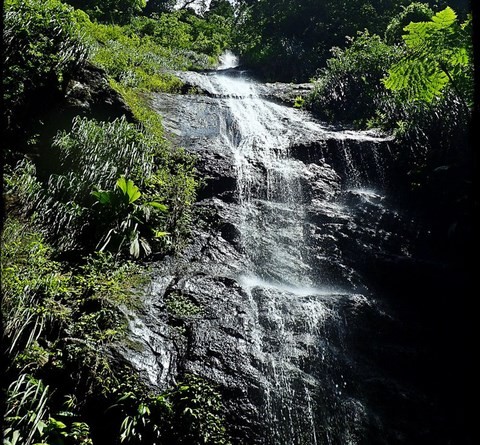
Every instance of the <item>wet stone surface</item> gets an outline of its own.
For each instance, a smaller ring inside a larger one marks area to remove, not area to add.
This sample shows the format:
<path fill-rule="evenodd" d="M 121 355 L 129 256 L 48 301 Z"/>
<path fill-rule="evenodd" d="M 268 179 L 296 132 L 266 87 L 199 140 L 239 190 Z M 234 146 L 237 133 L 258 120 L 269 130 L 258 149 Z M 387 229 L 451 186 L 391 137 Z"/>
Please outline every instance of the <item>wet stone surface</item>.
<path fill-rule="evenodd" d="M 122 353 L 156 389 L 168 386 L 184 372 L 194 372 L 221 388 L 233 444 L 297 445 L 332 444 L 414 444 L 435 436 L 428 428 L 437 414 L 411 380 L 412 364 L 421 354 L 407 339 L 415 331 L 406 319 L 400 322 L 383 297 L 371 287 L 378 266 L 389 260 L 413 262 L 409 241 L 415 236 L 416 225 L 406 216 L 388 204 L 383 178 L 391 141 L 370 133 L 355 133 L 326 127 L 305 113 L 262 99 L 266 92 L 238 76 L 190 73 L 189 81 L 210 95 L 157 95 L 152 100 L 174 142 L 199 156 L 198 169 L 207 177 L 196 207 L 199 217 L 192 234 L 190 245 L 178 256 L 156 264 L 149 287 L 145 291 L 143 313 L 131 316 L 131 339 L 139 348 L 125 348 Z M 172 295 L 181 295 L 200 310 L 196 313 L 174 314 L 165 304 Z"/>

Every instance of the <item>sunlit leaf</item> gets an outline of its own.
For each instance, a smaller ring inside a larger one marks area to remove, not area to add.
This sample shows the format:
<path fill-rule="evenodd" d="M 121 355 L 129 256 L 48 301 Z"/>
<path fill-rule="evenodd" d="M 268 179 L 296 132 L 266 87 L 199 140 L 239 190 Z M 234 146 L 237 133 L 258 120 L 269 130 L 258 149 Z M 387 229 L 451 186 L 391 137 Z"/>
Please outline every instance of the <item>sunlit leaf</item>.
<path fill-rule="evenodd" d="M 446 28 L 450 26 L 454 23 L 456 22 L 457 16 L 454 10 L 450 7 L 446 7 L 445 9 L 439 12 L 432 17 L 432 21 L 440 27 L 442 28 Z"/>
<path fill-rule="evenodd" d="M 129 251 L 132 256 L 136 258 L 138 258 L 140 255 L 140 246 L 139 242 L 138 235 L 131 241 Z"/>
<path fill-rule="evenodd" d="M 123 176 L 118 179 L 117 183 L 117 187 L 120 188 L 125 195 L 128 199 L 129 204 L 133 203 L 141 197 L 141 193 L 136 185 L 134 185 L 133 181 L 129 179 L 127 180 Z"/>
<path fill-rule="evenodd" d="M 165 205 L 155 201 L 151 201 L 153 202 L 147 202 L 146 205 L 150 206 L 159 210 L 163 212 L 167 212 L 168 210 L 168 206 Z"/>
<path fill-rule="evenodd" d="M 102 204 L 107 204 L 111 202 L 111 193 L 107 191 L 92 191 L 91 194 L 96 197 L 98 201 Z"/>

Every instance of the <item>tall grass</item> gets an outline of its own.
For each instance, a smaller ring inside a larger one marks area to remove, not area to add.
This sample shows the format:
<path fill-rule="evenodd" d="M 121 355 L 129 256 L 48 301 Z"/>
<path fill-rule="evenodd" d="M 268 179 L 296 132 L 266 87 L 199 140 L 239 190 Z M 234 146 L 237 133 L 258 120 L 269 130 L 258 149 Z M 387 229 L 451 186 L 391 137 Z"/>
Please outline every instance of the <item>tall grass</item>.
<path fill-rule="evenodd" d="M 118 178 L 123 175 L 132 179 L 140 186 L 155 172 L 155 156 L 159 154 L 159 147 L 154 144 L 135 125 L 128 123 L 123 117 L 112 122 L 97 122 L 78 117 L 73 120 L 73 127 L 71 131 L 57 134 L 52 147 L 58 151 L 61 173 L 51 174 L 47 183 L 33 198 L 37 207 L 38 219 L 49 231 L 48 236 L 62 249 L 80 248 L 83 243 L 88 245 L 89 238 L 95 230 L 95 225 L 102 224 L 100 210 L 91 192 L 96 189 L 113 189 Z"/>
<path fill-rule="evenodd" d="M 164 239 L 156 239 L 153 232 L 141 229 L 142 221 L 136 220 L 146 242 L 152 237 L 156 251 L 173 248 L 179 248 L 190 228 L 191 222 L 191 207 L 194 201 L 198 184 L 196 177 L 193 158 L 181 150 L 172 148 L 166 143 L 158 116 L 139 102 L 135 111 L 144 115 L 144 125 L 135 125 L 121 118 L 111 122 L 98 122 L 84 118 L 75 117 L 71 131 L 58 133 L 53 142 L 52 148 L 55 158 L 59 159 L 59 165 L 43 184 L 37 179 L 34 165 L 29 161 L 23 160 L 6 176 L 7 196 L 15 197 L 26 211 L 35 215 L 36 221 L 47 238 L 58 248 L 65 251 L 70 250 L 93 251 L 114 223 L 117 227 L 121 222 L 111 220 L 120 216 L 115 213 L 115 209 L 102 205 L 92 193 L 96 190 L 114 190 L 119 177 L 123 176 L 133 181 L 142 193 L 142 202 L 156 202 L 168 207 L 168 213 L 160 206 L 151 206 L 145 217 L 150 221 L 149 227 L 158 232 L 168 232 L 169 236 Z M 121 217 L 138 217 L 126 214 Z"/>
<path fill-rule="evenodd" d="M 42 381 L 37 380 L 26 374 L 22 374 L 8 387 L 5 417 L 4 416 L 5 424 L 3 445 L 30 445 L 38 443 L 46 426 L 47 418 L 47 403 L 49 395 L 49 387 L 43 385 Z"/>

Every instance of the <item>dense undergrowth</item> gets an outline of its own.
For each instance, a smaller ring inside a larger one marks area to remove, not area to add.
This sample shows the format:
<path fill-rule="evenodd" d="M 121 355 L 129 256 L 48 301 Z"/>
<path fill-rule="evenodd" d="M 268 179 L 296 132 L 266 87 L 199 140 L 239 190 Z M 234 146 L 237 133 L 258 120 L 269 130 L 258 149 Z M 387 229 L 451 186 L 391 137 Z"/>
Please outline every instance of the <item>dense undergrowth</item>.
<path fill-rule="evenodd" d="M 345 48 L 348 44 L 346 37 L 353 37 L 359 32 L 368 29 L 371 34 L 383 34 L 393 18 L 412 2 L 411 0 L 359 0 L 353 1 L 331 0 L 304 0 L 300 1 L 282 0 L 237 0 L 238 18 L 233 40 L 237 52 L 241 55 L 244 64 L 269 80 L 275 80 L 303 82 L 315 76 L 318 69 L 322 68 L 330 56 L 331 47 Z M 427 5 L 440 9 L 450 5 L 464 18 L 469 8 L 468 0 L 424 0 Z M 409 20 L 416 21 L 423 16 L 409 15 Z"/>
<path fill-rule="evenodd" d="M 3 86 L 5 94 L 2 115 L 5 131 L 4 201 L 7 213 L 2 236 L 2 310 L 4 321 L 3 353 L 7 364 L 4 388 L 7 398 L 4 426 L 4 445 L 122 443 L 130 444 L 227 443 L 218 393 L 205 381 L 187 374 L 179 384 L 161 394 L 148 388 L 115 355 L 115 345 L 126 341 L 128 314 L 142 303 L 136 294 L 148 277 L 148 265 L 136 260 L 176 253 L 187 242 L 192 222 L 192 209 L 199 183 L 194 158 L 166 140 L 160 117 L 149 107 L 149 92 L 177 92 L 183 86 L 172 70 L 211 68 L 229 42 L 229 25 L 226 18 L 212 13 L 202 19 L 189 10 L 173 12 L 155 10 L 142 15 L 142 2 L 89 2 L 91 16 L 58 0 L 6 0 L 5 9 Z M 93 113 L 79 111 L 71 122 L 64 123 L 61 108 L 79 70 L 90 64 L 104 69 L 111 89 L 121 96 L 131 112 L 130 116 L 95 118 Z M 48 117 L 53 123 L 53 131 L 42 122 Z"/>

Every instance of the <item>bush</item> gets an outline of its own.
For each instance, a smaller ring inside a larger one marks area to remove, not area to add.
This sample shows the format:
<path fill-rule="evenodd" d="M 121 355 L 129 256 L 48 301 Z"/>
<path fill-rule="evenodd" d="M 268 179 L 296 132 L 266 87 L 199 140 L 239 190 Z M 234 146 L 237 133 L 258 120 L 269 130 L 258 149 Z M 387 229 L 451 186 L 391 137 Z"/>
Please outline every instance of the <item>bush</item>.
<path fill-rule="evenodd" d="M 65 264 L 53 259 L 54 251 L 39 232 L 31 228 L 31 223 L 9 217 L 5 222 L 1 249 L 2 299 L 1 304 L 4 332 L 2 344 L 8 357 L 8 388 L 4 421 L 6 442 L 11 444 L 66 443 L 73 445 L 91 445 L 89 426 L 82 421 L 81 412 L 91 392 L 96 394 L 107 393 L 119 385 L 110 367 L 107 345 L 122 338 L 126 321 L 118 305 L 133 306 L 132 288 L 142 283 L 139 266 L 128 262 L 116 263 L 110 255 L 95 255 L 76 267 L 67 269 Z"/>
<path fill-rule="evenodd" d="M 121 427 L 121 440 L 128 445 L 157 444 L 222 445 L 231 445 L 224 425 L 223 406 L 220 393 L 203 379 L 189 373 L 173 389 L 161 395 L 151 395 L 141 398 L 132 393 L 125 394 L 119 401 L 124 417 Z"/>
<path fill-rule="evenodd" d="M 162 14 L 156 19 L 144 17 L 136 17 L 126 26 L 110 25 L 88 22 L 86 28 L 95 49 L 93 61 L 105 69 L 116 81 L 121 81 L 124 85 L 155 91 L 177 92 L 181 84 L 178 79 L 165 71 L 175 69 L 203 69 L 212 68 L 230 41 L 230 22 L 224 17 L 212 15 L 205 19 L 185 11 L 178 11 Z"/>
<path fill-rule="evenodd" d="M 30 213 L 34 212 L 37 221 L 50 241 L 63 250 L 108 248 L 116 251 L 125 249 L 137 257 L 141 251 L 149 254 L 151 242 L 159 250 L 179 247 L 189 232 L 191 207 L 195 199 L 197 184 L 192 158 L 180 150 L 174 150 L 167 146 L 160 134 L 152 134 L 122 118 L 110 123 L 102 123 L 77 117 L 70 132 L 59 133 L 54 140 L 53 147 L 60 162 L 57 172 L 52 172 L 44 186 L 36 177 L 35 168 L 31 162 L 23 161 L 6 176 L 7 196 L 17 198 Z M 119 192 L 118 180 L 124 176 L 127 183 L 138 189 L 139 198 L 125 203 L 121 198 L 128 195 L 126 191 Z M 111 197 L 110 201 L 99 199 L 99 191 Z M 113 199 L 118 193 L 120 199 Z"/>
<path fill-rule="evenodd" d="M 154 172 L 157 147 L 150 143 L 139 129 L 122 118 L 110 123 L 99 123 L 82 118 L 75 118 L 71 132 L 59 133 L 55 139 L 53 146 L 58 152 L 61 164 L 61 173 L 51 175 L 45 188 L 36 195 L 35 200 L 39 219 L 48 231 L 49 238 L 63 249 L 78 248 L 82 246 L 95 247 L 91 242 L 98 243 L 103 236 L 105 226 L 111 223 L 108 219 L 112 217 L 97 202 L 96 198 L 92 195 L 92 191 L 113 188 L 119 177 L 124 175 L 142 185 L 146 177 L 151 176 Z"/>
<path fill-rule="evenodd" d="M 385 34 L 385 42 L 390 45 L 403 43 L 402 37 L 405 33 L 404 28 L 412 22 L 418 22 L 427 21 L 431 19 L 434 13 L 427 3 L 412 2 L 410 5 L 402 7 L 402 11 L 393 18 L 387 27 Z"/>
<path fill-rule="evenodd" d="M 319 114 L 321 118 L 331 121 L 357 122 L 358 125 L 365 124 L 367 120 L 375 115 L 380 103 L 388 93 L 381 82 L 387 73 L 390 65 L 397 59 L 399 52 L 397 48 L 387 45 L 378 35 L 371 35 L 366 31 L 351 39 L 349 46 L 345 49 L 336 48 L 332 49 L 334 57 L 327 60 L 327 67 L 321 71 L 320 76 L 316 79 L 314 91 L 308 100 L 312 109 Z"/>
<path fill-rule="evenodd" d="M 29 113 L 29 111 L 44 90 L 44 101 L 66 86 L 70 76 L 74 71 L 87 57 L 88 49 L 82 38 L 79 23 L 85 18 L 80 11 L 75 11 L 58 0 L 6 0 L 5 5 L 5 14 L 3 35 L 4 57 L 3 69 L 4 101 L 3 115 L 8 127 L 20 126 L 24 123 L 20 120 Z"/>

